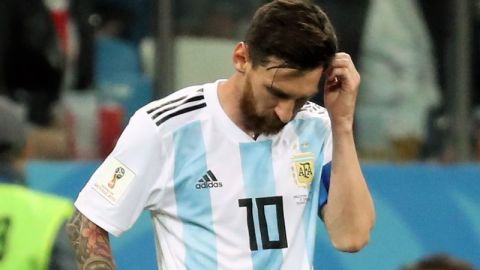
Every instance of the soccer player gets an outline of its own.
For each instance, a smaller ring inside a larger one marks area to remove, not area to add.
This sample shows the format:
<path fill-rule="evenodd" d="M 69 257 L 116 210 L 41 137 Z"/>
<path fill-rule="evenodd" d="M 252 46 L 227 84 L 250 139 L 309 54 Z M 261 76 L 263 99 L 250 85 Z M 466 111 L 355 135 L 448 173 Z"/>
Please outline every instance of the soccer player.
<path fill-rule="evenodd" d="M 68 230 L 75 247 L 81 269 L 113 269 L 114 265 L 107 233 L 117 236 L 131 227 L 143 209 L 151 210 L 156 238 L 158 265 L 163 269 L 312 269 L 313 265 L 316 225 L 323 219 L 333 244 L 339 250 L 353 252 L 360 250 L 368 241 L 375 218 L 374 206 L 357 158 L 352 131 L 354 112 L 360 77 L 348 54 L 336 52 L 337 42 L 333 28 L 324 12 L 310 1 L 277 0 L 261 7 L 254 16 L 244 41 L 237 44 L 233 52 L 234 74 L 228 79 L 182 89 L 160 100 L 152 102 L 136 112 L 112 152 L 94 174 L 79 195 L 75 204 L 78 210 L 68 225 Z M 323 90 L 326 109 L 307 100 Z M 319 86 L 322 75 L 327 79 L 325 85 Z"/>

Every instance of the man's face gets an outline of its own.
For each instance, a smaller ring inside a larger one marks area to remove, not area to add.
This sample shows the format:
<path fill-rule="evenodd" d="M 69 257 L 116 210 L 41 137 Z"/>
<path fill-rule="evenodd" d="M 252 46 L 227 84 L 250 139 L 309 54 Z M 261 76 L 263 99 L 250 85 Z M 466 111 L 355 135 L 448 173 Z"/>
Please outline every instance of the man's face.
<path fill-rule="evenodd" d="M 306 71 L 302 71 L 282 66 L 282 62 L 273 60 L 269 64 L 249 69 L 245 74 L 245 83 L 240 100 L 242 117 L 246 128 L 256 134 L 272 135 L 277 133 L 292 119 L 307 100 L 318 92 L 318 87 L 323 70 L 321 67 Z"/>

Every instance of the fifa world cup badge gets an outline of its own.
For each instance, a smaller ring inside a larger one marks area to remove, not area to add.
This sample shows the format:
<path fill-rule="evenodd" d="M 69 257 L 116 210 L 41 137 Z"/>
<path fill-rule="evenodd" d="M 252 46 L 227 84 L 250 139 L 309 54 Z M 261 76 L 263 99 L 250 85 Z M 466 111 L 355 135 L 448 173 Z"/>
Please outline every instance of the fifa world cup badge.
<path fill-rule="evenodd" d="M 122 167 L 117 167 L 114 174 L 112 178 L 108 184 L 108 186 L 111 190 L 112 189 L 115 187 L 117 181 L 121 179 L 125 174 L 125 169 Z"/>
<path fill-rule="evenodd" d="M 111 203 L 114 204 L 119 200 L 126 191 L 130 183 L 134 180 L 135 176 L 134 172 L 132 171 L 118 160 L 112 157 L 108 157 L 104 162 L 101 167 L 97 170 L 96 179 L 93 188 L 98 192 L 106 199 Z"/>
<path fill-rule="evenodd" d="M 292 156 L 292 168 L 293 176 L 295 180 L 297 186 L 305 188 L 309 188 L 314 178 L 315 166 L 315 158 L 313 153 L 309 152 L 300 152 L 302 153 L 297 153 Z"/>

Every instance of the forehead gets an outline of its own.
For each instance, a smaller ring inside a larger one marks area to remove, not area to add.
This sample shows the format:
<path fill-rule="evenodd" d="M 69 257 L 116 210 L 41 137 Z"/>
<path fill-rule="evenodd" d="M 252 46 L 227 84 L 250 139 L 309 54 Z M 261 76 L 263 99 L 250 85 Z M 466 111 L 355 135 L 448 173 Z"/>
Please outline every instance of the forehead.
<path fill-rule="evenodd" d="M 309 70 L 302 70 L 286 67 L 280 63 L 274 62 L 266 65 L 257 67 L 262 83 L 266 86 L 272 86 L 288 94 L 299 96 L 313 96 L 318 92 L 318 88 L 323 71 L 323 67 L 319 67 Z"/>

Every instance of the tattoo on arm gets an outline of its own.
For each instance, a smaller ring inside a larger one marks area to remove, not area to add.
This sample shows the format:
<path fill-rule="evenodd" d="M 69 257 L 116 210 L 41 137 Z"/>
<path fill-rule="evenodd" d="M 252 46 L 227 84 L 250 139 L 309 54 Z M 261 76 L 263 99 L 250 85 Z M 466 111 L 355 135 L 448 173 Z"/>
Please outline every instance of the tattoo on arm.
<path fill-rule="evenodd" d="M 80 270 L 112 270 L 116 268 L 113 260 L 112 253 L 107 232 L 92 222 L 77 210 L 72 217 L 67 223 L 66 230 L 75 251 L 78 266 Z"/>

